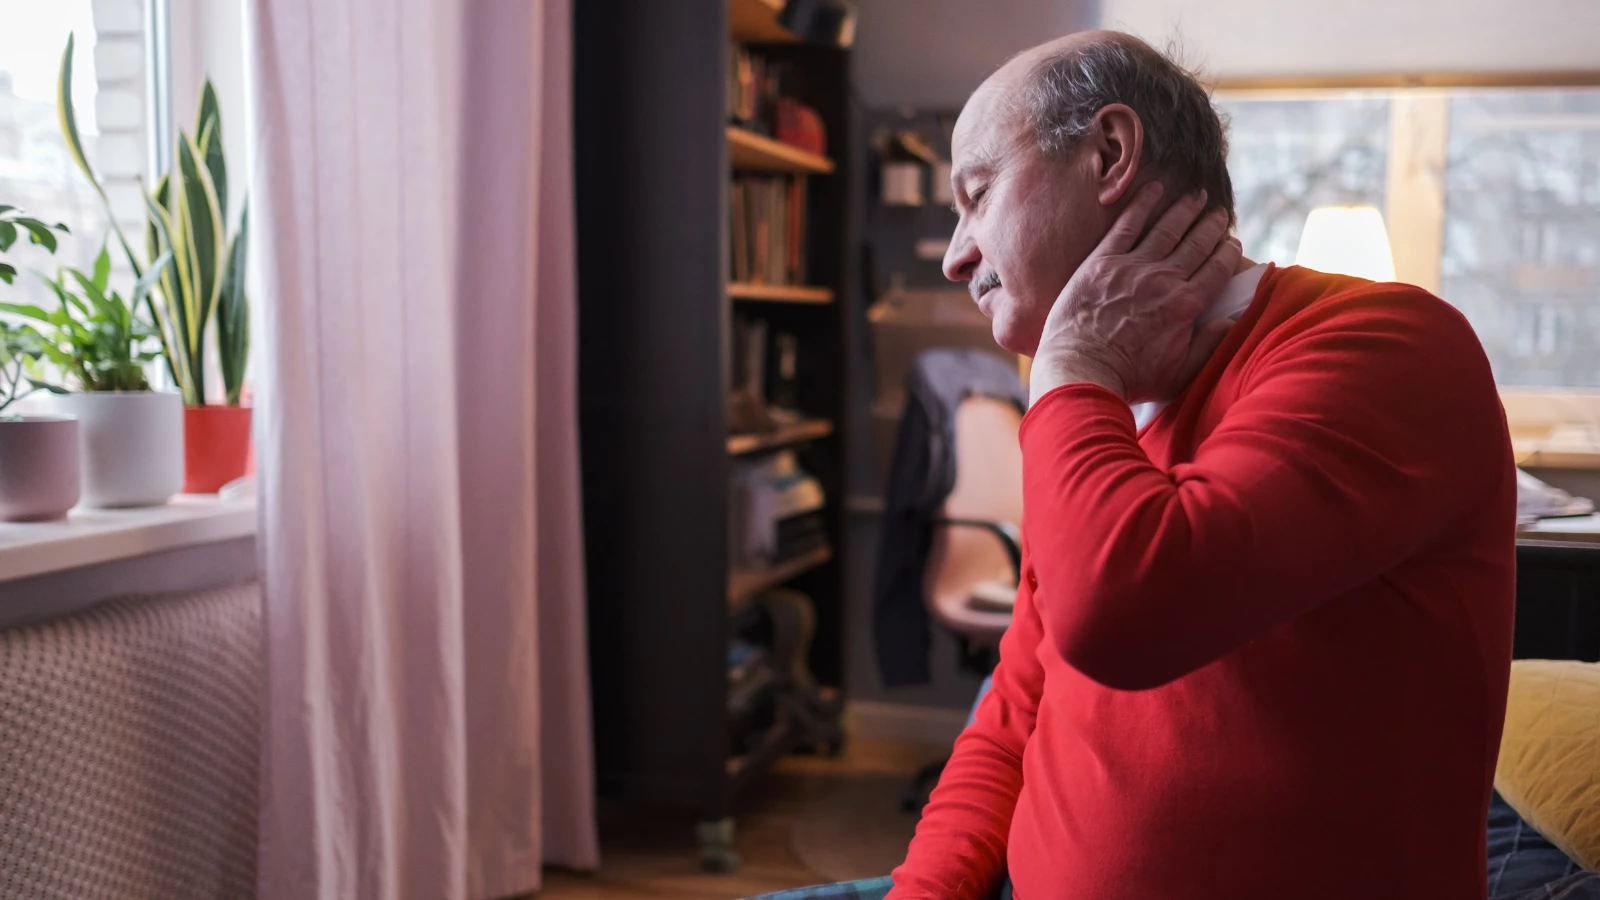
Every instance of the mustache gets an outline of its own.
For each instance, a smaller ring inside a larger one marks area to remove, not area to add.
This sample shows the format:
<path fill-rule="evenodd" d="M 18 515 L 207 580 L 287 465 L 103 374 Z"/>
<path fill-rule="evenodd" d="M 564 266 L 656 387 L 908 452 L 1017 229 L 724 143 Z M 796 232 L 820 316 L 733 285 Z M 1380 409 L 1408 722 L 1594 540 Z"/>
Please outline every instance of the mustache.
<path fill-rule="evenodd" d="M 987 290 L 999 287 L 1001 283 L 999 276 L 992 270 L 988 270 L 969 283 L 969 291 L 975 303 Z"/>

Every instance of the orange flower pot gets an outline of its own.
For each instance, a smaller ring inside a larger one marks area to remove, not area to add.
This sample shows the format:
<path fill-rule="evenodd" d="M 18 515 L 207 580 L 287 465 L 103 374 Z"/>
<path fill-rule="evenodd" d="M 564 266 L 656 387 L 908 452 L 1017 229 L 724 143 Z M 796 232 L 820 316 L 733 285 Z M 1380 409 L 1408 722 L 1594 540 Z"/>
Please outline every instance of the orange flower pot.
<path fill-rule="evenodd" d="M 193 494 L 216 493 L 226 484 L 246 474 L 252 460 L 251 423 L 251 407 L 209 406 L 186 407 L 184 411 L 184 492 Z"/>

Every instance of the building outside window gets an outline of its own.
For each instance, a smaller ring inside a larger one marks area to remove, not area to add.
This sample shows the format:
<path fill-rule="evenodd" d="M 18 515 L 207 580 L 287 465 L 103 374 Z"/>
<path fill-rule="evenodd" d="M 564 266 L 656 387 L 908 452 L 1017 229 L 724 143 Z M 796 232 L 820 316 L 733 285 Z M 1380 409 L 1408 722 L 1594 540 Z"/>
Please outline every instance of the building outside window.
<path fill-rule="evenodd" d="M 48 222 L 67 222 L 73 233 L 63 238 L 56 258 L 23 240 L 11 249 L 10 258 L 20 271 L 15 288 L 24 302 L 54 306 L 54 300 L 29 270 L 52 272 L 57 263 L 89 268 L 109 228 L 102 204 L 71 158 L 61 131 L 56 102 L 58 67 L 69 34 L 76 34 L 74 103 L 87 154 L 104 177 L 119 219 L 131 224 L 143 217 L 137 179 L 147 174 L 143 0 L 52 0 L 0 0 L 0 84 L 0 203 L 19 207 Z"/>

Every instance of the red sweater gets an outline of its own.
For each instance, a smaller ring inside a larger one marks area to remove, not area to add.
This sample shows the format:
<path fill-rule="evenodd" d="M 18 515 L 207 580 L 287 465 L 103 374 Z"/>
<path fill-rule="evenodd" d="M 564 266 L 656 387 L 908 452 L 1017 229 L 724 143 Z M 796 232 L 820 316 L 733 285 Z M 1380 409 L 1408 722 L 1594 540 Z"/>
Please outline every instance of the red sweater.
<path fill-rule="evenodd" d="M 1128 407 L 1108 390 L 1084 385 L 1063 386 L 1035 403 L 1022 425 L 1025 511 L 1024 578 L 991 692 L 958 742 L 895 880 L 894 898 L 987 898 L 1008 868 L 1018 900 L 1418 900 L 1481 900 L 1486 890 L 1485 821 L 1506 699 L 1514 599 L 1515 478 L 1503 411 L 1480 342 L 1457 311 L 1420 289 L 1289 268 L 1268 271 L 1252 303 L 1191 387 L 1138 434 Z"/>

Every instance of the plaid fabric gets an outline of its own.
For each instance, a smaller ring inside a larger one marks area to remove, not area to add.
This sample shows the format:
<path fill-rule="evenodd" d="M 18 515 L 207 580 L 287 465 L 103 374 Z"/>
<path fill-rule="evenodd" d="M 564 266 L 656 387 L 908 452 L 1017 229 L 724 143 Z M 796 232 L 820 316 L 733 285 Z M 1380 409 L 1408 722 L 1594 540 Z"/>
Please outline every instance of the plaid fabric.
<path fill-rule="evenodd" d="M 1512 900 L 1600 900 L 1600 873 L 1590 872 L 1578 872 L 1543 886 L 1515 896 Z"/>
<path fill-rule="evenodd" d="M 752 900 L 883 900 L 892 886 L 892 878 L 886 877 L 801 888 L 769 894 Z"/>

